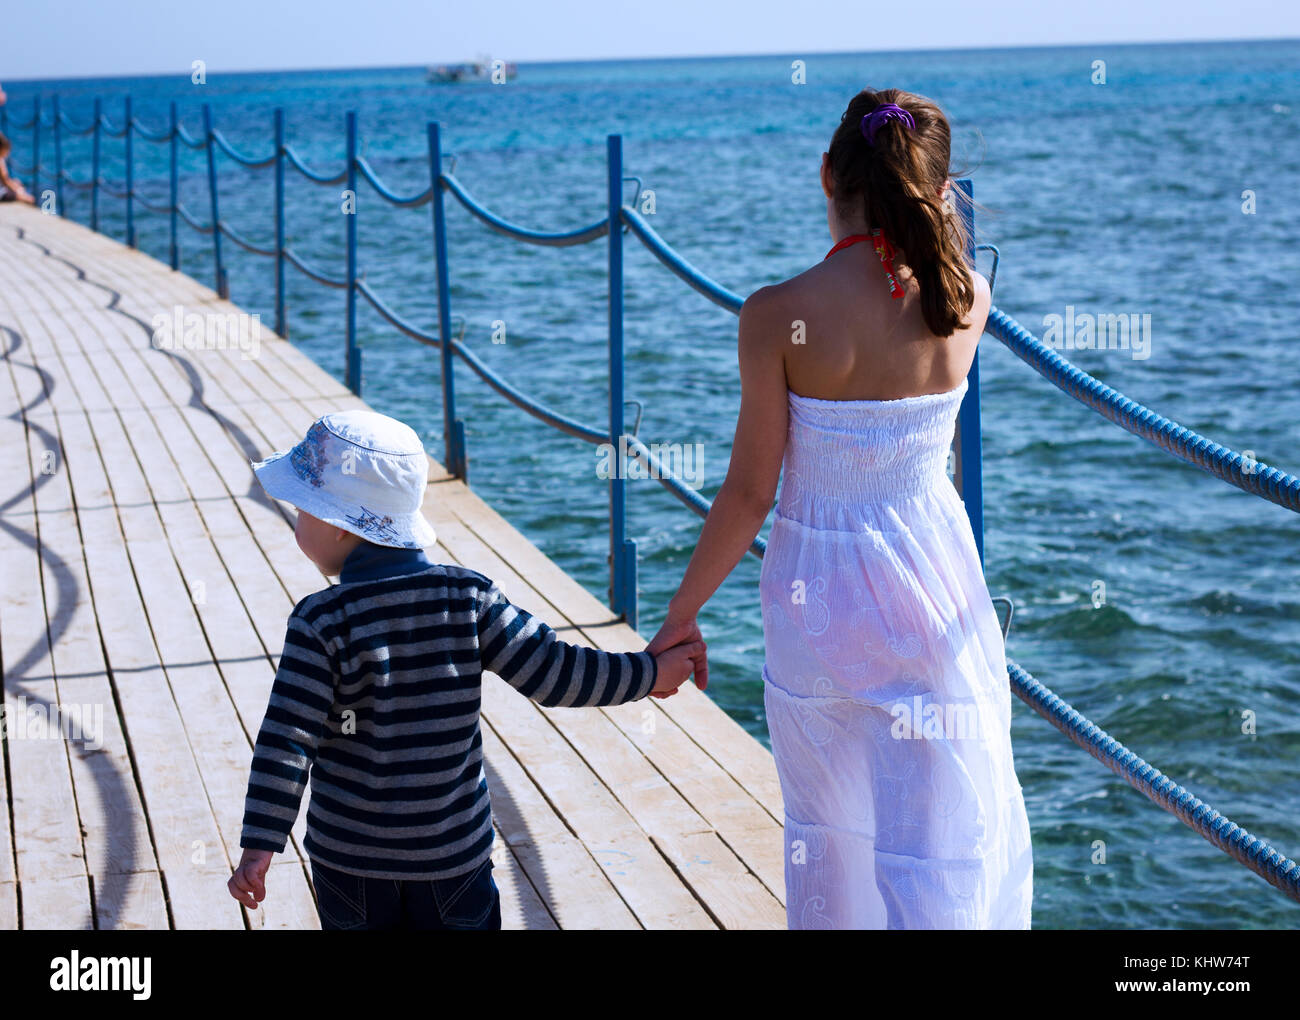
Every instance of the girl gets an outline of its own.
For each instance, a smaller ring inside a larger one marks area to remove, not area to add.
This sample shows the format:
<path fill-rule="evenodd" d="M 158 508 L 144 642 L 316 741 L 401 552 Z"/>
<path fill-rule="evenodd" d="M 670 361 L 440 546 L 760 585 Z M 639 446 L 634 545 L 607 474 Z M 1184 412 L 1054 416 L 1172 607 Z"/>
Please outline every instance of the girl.
<path fill-rule="evenodd" d="M 944 468 L 956 418 L 991 302 L 988 282 L 967 266 L 962 221 L 947 208 L 951 128 L 934 102 L 896 88 L 854 96 L 822 159 L 821 177 L 833 245 L 823 261 L 788 281 L 762 288 L 745 301 L 739 319 L 740 410 L 728 472 L 651 652 L 699 637 L 697 613 L 745 552 L 770 511 L 783 466 L 784 478 L 760 578 L 765 644 L 765 708 L 785 809 L 787 919 L 790 928 L 1026 928 L 1030 922 L 1032 867 L 1029 826 L 1009 744 L 1010 696 L 1002 638 L 965 510 Z"/>

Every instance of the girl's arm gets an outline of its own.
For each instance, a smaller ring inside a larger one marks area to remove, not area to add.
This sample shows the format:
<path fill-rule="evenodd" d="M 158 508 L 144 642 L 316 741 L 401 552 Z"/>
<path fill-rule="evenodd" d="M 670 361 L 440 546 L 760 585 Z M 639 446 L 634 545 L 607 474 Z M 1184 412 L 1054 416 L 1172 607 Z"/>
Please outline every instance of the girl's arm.
<path fill-rule="evenodd" d="M 698 634 L 695 616 L 745 554 L 773 506 L 784 455 L 788 425 L 788 396 L 784 356 L 791 334 L 779 293 L 767 286 L 752 294 L 741 308 L 738 335 L 738 353 L 741 390 L 741 404 L 727 474 L 715 498 L 677 593 L 670 599 L 666 621 L 648 648 L 652 653 Z M 697 670 L 697 684 L 703 679 Z"/>

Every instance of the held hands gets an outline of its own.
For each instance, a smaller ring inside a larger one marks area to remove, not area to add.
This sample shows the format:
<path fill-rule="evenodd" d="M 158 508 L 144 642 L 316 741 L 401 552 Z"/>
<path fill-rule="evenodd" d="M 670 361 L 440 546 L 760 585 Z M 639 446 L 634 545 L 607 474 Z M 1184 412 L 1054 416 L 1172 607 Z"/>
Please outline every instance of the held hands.
<path fill-rule="evenodd" d="M 703 685 L 698 679 L 705 667 L 705 643 L 701 641 L 686 641 L 673 646 L 655 656 L 657 667 L 657 677 L 651 696 L 660 698 L 672 696 L 694 671 L 702 690 Z"/>
<path fill-rule="evenodd" d="M 672 696 L 680 685 L 694 673 L 696 685 L 702 691 L 707 687 L 707 648 L 695 617 L 683 618 L 674 617 L 671 613 L 645 650 L 656 656 L 658 675 L 651 697 L 662 698 Z"/>
<path fill-rule="evenodd" d="M 272 851 L 245 848 L 240 863 L 236 870 L 228 882 L 228 890 L 235 899 L 248 908 L 255 909 L 265 897 L 265 876 L 273 857 Z"/>

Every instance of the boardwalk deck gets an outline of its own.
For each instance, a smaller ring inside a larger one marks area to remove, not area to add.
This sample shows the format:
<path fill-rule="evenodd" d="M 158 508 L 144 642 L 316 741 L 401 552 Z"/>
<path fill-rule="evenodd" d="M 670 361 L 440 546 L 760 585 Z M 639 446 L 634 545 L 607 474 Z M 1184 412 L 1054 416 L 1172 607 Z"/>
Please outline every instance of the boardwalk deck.
<path fill-rule="evenodd" d="M 247 768 L 293 603 L 327 583 L 292 540 L 293 510 L 264 496 L 248 462 L 296 441 L 315 416 L 363 403 L 296 349 L 265 331 L 256 359 L 234 350 L 159 350 L 151 344 L 152 319 L 173 310 L 238 313 L 212 291 L 151 258 L 77 225 L 12 205 L 0 208 L 0 337 L 5 357 L 0 376 L 0 645 L 7 723 L 0 786 L 0 928 L 294 928 L 319 926 L 302 839 L 306 810 L 268 877 L 268 899 L 257 911 L 245 911 L 224 890 L 238 847 Z M 506 928 L 784 928 L 780 790 L 771 755 L 690 684 L 677 697 L 597 710 L 543 710 L 488 674 L 483 691 L 483 735 L 497 834 L 495 857 Z M 546 620 L 565 638 L 614 651 L 644 647 L 643 640 L 456 478 L 434 463 L 425 507 L 440 537 L 432 555 L 491 575 L 513 601 Z M 51 705 L 103 714 L 96 747 L 35 731 Z"/>

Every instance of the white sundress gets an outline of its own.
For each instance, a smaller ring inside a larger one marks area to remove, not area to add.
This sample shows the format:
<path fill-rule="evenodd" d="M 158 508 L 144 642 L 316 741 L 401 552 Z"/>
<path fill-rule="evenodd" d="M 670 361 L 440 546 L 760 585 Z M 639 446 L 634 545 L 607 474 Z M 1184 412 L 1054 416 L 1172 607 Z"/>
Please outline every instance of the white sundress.
<path fill-rule="evenodd" d="M 1029 928 L 1031 915 L 1032 863 L 1029 825 L 1010 743 L 1010 693 L 1003 642 L 965 509 L 945 469 L 957 413 L 967 382 L 952 391 L 896 400 L 829 401 L 789 393 L 790 419 L 782 485 L 760 578 L 765 646 L 764 684 L 767 721 L 784 800 L 786 907 L 789 928 Z"/>

